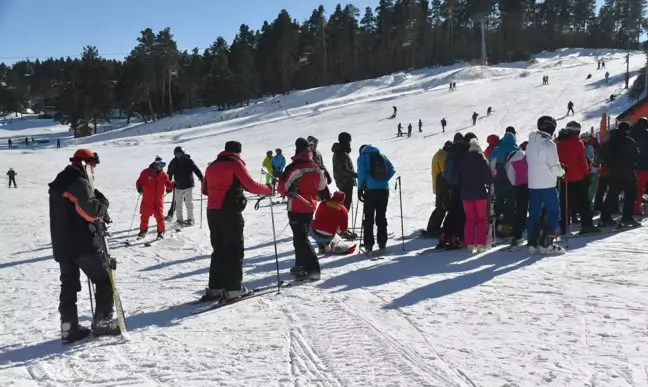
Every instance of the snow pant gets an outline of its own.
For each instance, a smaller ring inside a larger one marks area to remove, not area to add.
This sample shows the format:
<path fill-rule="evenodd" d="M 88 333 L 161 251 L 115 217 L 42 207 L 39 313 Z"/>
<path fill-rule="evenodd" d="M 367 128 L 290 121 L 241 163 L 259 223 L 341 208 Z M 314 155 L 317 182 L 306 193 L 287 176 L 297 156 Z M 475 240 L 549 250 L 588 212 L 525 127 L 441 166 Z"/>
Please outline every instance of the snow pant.
<path fill-rule="evenodd" d="M 508 228 L 512 225 L 515 211 L 515 191 L 510 183 L 499 183 L 495 185 L 495 200 L 494 209 L 495 215 L 498 219 L 502 215 L 502 231 L 506 233 L 504 228 Z"/>
<path fill-rule="evenodd" d="M 95 286 L 95 293 L 94 297 L 96 302 L 95 314 L 94 319 L 98 320 L 106 318 L 112 318 L 114 301 L 112 288 L 108 274 L 102 263 L 101 258 L 96 254 L 88 254 L 72 260 L 59 261 L 61 286 L 59 308 L 62 323 L 70 323 L 75 328 L 78 324 L 77 299 L 77 293 L 82 290 L 80 279 L 80 271 L 83 271 L 85 274 Z"/>
<path fill-rule="evenodd" d="M 463 200 L 463 206 L 465 215 L 464 236 L 464 243 L 467 245 L 486 245 L 487 243 L 488 226 L 487 222 L 488 204 L 488 199 L 481 199 L 479 200 Z"/>
<path fill-rule="evenodd" d="M 313 217 L 313 213 L 301 213 L 289 211 L 288 214 L 289 223 L 293 233 L 293 245 L 295 252 L 295 266 L 299 266 L 309 273 L 316 272 L 320 272 L 320 265 L 315 251 L 309 239 L 310 227 Z"/>
<path fill-rule="evenodd" d="M 641 207 L 643 200 L 643 196 L 646 190 L 646 186 L 648 185 L 648 171 L 637 171 L 637 191 L 636 202 L 634 208 L 634 214 L 639 215 L 641 212 Z"/>
<path fill-rule="evenodd" d="M 241 212 L 234 210 L 207 210 L 207 219 L 210 232 L 210 239 L 213 251 L 211 257 L 208 285 L 209 289 L 224 289 L 228 291 L 240 290 L 243 274 L 244 242 L 243 229 L 244 231 L 244 219 Z"/>
<path fill-rule="evenodd" d="M 166 232 L 165 224 L 165 220 L 162 206 L 156 206 L 152 208 L 148 207 L 142 207 L 140 211 L 141 216 L 140 223 L 140 231 L 147 232 L 149 225 L 149 220 L 151 216 L 155 217 L 157 225 L 157 232 Z"/>
<path fill-rule="evenodd" d="M 594 208 L 595 210 L 603 212 L 603 205 L 604 199 L 608 190 L 609 175 L 604 176 L 599 174 L 598 177 L 598 182 L 597 189 L 594 202 Z M 616 206 L 618 209 L 618 198 L 612 199 L 617 201 Z"/>
<path fill-rule="evenodd" d="M 459 188 L 451 188 L 448 198 L 446 202 L 447 214 L 442 229 L 443 241 L 447 243 L 451 242 L 453 236 L 463 241 L 464 236 L 464 231 L 465 215 L 463 205 L 461 198 L 461 192 Z"/>
<path fill-rule="evenodd" d="M 512 236 L 517 239 L 521 239 L 524 231 L 526 227 L 527 215 L 529 207 L 529 200 L 530 192 L 529 194 L 528 184 L 516 186 L 514 188 L 516 198 L 516 202 L 515 213 L 513 222 L 512 227 L 513 227 Z"/>
<path fill-rule="evenodd" d="M 442 132 L 445 133 L 445 127 L 447 126 L 443 125 L 442 126 Z"/>
<path fill-rule="evenodd" d="M 575 114 L 574 110 L 573 108 L 569 108 L 568 111 L 567 115 L 569 115 L 570 111 L 574 116 Z"/>
<path fill-rule="evenodd" d="M 444 198 L 440 195 L 436 195 L 435 202 L 435 208 L 432 213 L 429 219 L 428 224 L 426 229 L 428 233 L 433 234 L 440 234 L 442 225 L 447 212 L 444 203 Z"/>
<path fill-rule="evenodd" d="M 180 222 L 184 221 L 183 206 L 183 202 L 187 208 L 187 220 L 194 220 L 193 192 L 193 187 L 185 189 L 175 189 L 174 197 L 177 214 L 177 220 Z"/>
<path fill-rule="evenodd" d="M 594 201 L 596 194 L 598 186 L 598 174 L 596 173 L 591 173 L 589 177 L 590 182 L 589 183 L 589 191 L 588 198 L 591 205 Z"/>
<path fill-rule="evenodd" d="M 353 200 L 353 186 L 338 186 L 338 190 L 344 193 L 345 197 L 344 204 L 348 211 L 351 211 L 351 207 Z"/>
<path fill-rule="evenodd" d="M 14 188 L 17 188 L 15 177 L 16 176 L 10 176 L 9 179 L 9 187 L 10 189 L 11 185 L 13 181 Z"/>
<path fill-rule="evenodd" d="M 576 213 L 580 214 L 582 227 L 593 227 L 593 222 L 592 217 L 593 217 L 591 205 L 589 201 L 589 177 L 575 182 L 568 182 L 560 181 L 560 194 L 561 216 L 560 226 L 563 232 L 568 232 L 570 217 Z"/>
<path fill-rule="evenodd" d="M 537 246 L 540 233 L 540 226 L 542 218 L 542 210 L 544 206 L 547 217 L 545 228 L 547 229 L 547 233 L 554 235 L 559 231 L 560 215 L 560 202 L 558 189 L 554 187 L 542 189 L 530 189 L 529 214 L 527 226 L 528 234 L 528 246 Z"/>
<path fill-rule="evenodd" d="M 601 215 L 601 219 L 610 219 L 618 207 L 618 199 L 621 192 L 624 192 L 624 200 L 622 212 L 622 220 L 627 220 L 632 219 L 637 193 L 637 179 L 634 173 L 627 176 L 619 176 L 612 174 L 609 177 L 609 191 L 603 205 L 603 210 Z"/>
<path fill-rule="evenodd" d="M 388 223 L 386 218 L 386 214 L 389 198 L 389 189 L 379 189 L 375 190 L 367 190 L 364 199 L 364 242 L 365 250 L 371 250 L 375 244 L 374 233 L 374 222 L 377 227 L 377 240 L 379 248 L 384 248 L 388 240 L 387 229 Z"/>

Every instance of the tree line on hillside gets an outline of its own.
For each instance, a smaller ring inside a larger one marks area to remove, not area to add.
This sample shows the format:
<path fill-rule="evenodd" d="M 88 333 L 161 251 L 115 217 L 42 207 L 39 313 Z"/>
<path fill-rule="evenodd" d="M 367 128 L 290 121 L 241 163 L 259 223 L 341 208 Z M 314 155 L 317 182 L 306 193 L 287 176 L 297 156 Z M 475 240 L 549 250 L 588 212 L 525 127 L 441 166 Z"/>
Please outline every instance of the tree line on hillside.
<path fill-rule="evenodd" d="M 322 5 L 314 10 L 309 18 L 301 23 L 291 17 L 287 10 L 282 10 L 273 22 L 266 22 L 256 31 L 242 24 L 231 45 L 219 36 L 209 48 L 180 51 L 169 27 L 156 33 L 149 28 L 142 31 L 134 48 L 124 60 L 103 59 L 95 47 L 85 47 L 81 57 L 16 62 L 13 66 L 0 65 L 0 112 L 20 111 L 28 106 L 36 110 L 45 105 L 53 105 L 59 113 L 59 118 L 76 130 L 79 124 L 104 120 L 111 109 L 120 109 L 152 120 L 171 115 L 176 111 L 201 106 L 217 106 L 224 108 L 246 103 L 254 97 L 371 78 L 399 71 L 478 59 L 481 55 L 482 22 L 485 34 L 488 62 L 527 60 L 533 52 L 566 47 L 607 48 L 639 48 L 639 35 L 647 29 L 644 13 L 648 0 L 607 0 L 597 13 L 595 0 L 478 0 L 378 0 L 377 7 L 360 10 L 351 4 L 339 5 L 328 14 Z"/>

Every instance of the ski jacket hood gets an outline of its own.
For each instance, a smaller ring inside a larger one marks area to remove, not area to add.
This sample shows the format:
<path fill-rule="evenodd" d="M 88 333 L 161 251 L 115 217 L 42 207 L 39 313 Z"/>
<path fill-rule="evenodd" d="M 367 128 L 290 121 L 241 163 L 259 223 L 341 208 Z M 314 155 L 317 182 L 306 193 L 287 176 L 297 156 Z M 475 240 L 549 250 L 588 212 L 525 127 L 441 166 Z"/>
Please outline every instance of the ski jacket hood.
<path fill-rule="evenodd" d="M 566 182 L 577 182 L 589 177 L 590 171 L 590 166 L 586 155 L 586 151 L 584 143 L 577 136 L 571 135 L 557 144 L 557 149 L 560 161 L 563 165 L 566 173 L 565 178 Z"/>
<path fill-rule="evenodd" d="M 494 148 L 489 158 L 490 159 L 496 159 L 498 163 L 505 163 L 507 158 L 509 154 L 519 149 L 517 145 L 517 140 L 514 134 L 509 132 L 504 135 L 501 140 L 498 146 Z"/>
<path fill-rule="evenodd" d="M 184 154 L 179 157 L 174 157 L 169 164 L 167 171 L 170 180 L 176 179 L 175 180 L 178 189 L 184 190 L 195 186 L 194 173 L 201 182 L 203 179 L 203 174 L 188 154 Z"/>
<path fill-rule="evenodd" d="M 390 160 L 375 147 L 370 145 L 368 145 L 363 148 L 361 153 L 357 160 L 358 174 L 358 185 L 359 189 L 372 190 L 389 190 L 389 181 L 395 175 L 395 170 Z M 371 174 L 371 159 L 373 153 L 377 153 L 384 157 L 387 167 L 387 178 L 382 180 L 375 179 Z"/>
<path fill-rule="evenodd" d="M 563 177 L 565 173 L 560 163 L 556 144 L 552 141 L 551 136 L 547 133 L 539 131 L 535 131 L 529 134 L 529 140 L 526 151 L 526 156 L 528 168 L 528 181 L 529 189 L 543 189 L 556 187 L 557 183 L 557 178 Z"/>

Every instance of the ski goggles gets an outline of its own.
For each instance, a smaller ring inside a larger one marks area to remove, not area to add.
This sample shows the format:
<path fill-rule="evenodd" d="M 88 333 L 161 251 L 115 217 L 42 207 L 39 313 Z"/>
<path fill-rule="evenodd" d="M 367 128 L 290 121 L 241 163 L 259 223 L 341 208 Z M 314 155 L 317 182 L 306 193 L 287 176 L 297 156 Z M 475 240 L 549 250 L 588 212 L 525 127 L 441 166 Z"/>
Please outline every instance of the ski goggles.
<path fill-rule="evenodd" d="M 166 165 L 166 162 L 158 162 L 155 164 L 159 167 L 163 167 L 163 169 Z"/>
<path fill-rule="evenodd" d="M 100 159 L 98 153 L 94 152 L 92 157 L 82 157 L 84 158 L 74 157 L 70 158 L 71 163 L 72 162 L 84 162 L 89 164 L 93 164 L 95 165 L 100 164 Z"/>

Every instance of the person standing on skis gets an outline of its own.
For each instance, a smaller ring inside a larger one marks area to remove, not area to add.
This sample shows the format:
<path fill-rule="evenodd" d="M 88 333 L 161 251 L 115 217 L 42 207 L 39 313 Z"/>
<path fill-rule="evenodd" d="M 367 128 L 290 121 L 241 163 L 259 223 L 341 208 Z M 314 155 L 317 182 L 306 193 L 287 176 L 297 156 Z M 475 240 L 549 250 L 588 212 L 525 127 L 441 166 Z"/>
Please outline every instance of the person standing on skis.
<path fill-rule="evenodd" d="M 474 127 L 476 124 L 477 119 L 479 116 L 480 115 L 476 112 L 475 111 L 472 115 L 472 122 Z"/>
<path fill-rule="evenodd" d="M 506 173 L 510 182 L 513 187 L 516 201 L 514 217 L 513 218 L 511 246 L 516 246 L 522 243 L 522 236 L 523 232 L 526 228 L 526 223 L 529 204 L 528 173 L 528 166 L 526 158 L 526 148 L 529 142 L 525 141 L 520 146 L 518 150 L 510 154 L 505 165 Z"/>
<path fill-rule="evenodd" d="M 510 236 L 515 210 L 515 192 L 506 172 L 506 163 L 510 154 L 519 150 L 514 127 L 508 127 L 498 146 L 493 151 L 489 157 L 489 161 L 495 166 L 496 176 L 494 184 L 495 192 L 494 214 L 497 220 L 502 216 L 501 229 L 501 234 L 506 237 Z"/>
<path fill-rule="evenodd" d="M 572 101 L 569 101 L 568 106 L 568 110 L 567 114 L 568 116 L 571 111 L 572 115 L 575 115 L 574 109 L 574 105 Z"/>
<path fill-rule="evenodd" d="M 286 160 L 282 153 L 282 150 L 278 148 L 275 152 L 276 154 L 273 158 L 271 163 L 272 167 L 272 175 L 276 178 L 278 179 L 282 174 L 286 165 Z"/>
<path fill-rule="evenodd" d="M 435 207 L 429 219 L 426 229 L 421 232 L 423 237 L 438 237 L 441 232 L 441 227 L 447 212 L 444 204 L 448 197 L 449 193 L 449 187 L 447 182 L 443 176 L 444 167 L 449 149 L 452 145 L 452 142 L 446 141 L 443 148 L 438 150 L 433 157 L 431 166 L 433 187 L 433 193 L 435 196 Z"/>
<path fill-rule="evenodd" d="M 562 254 L 566 251 L 560 246 L 553 243 L 555 237 L 560 234 L 560 208 L 559 193 L 557 187 L 557 179 L 565 177 L 565 172 L 560 163 L 557 147 L 552 138 L 557 125 L 555 119 L 549 116 L 543 116 L 538 119 L 537 125 L 538 131 L 532 132 L 529 136 L 529 140 L 526 151 L 526 156 L 528 168 L 528 183 L 530 194 L 529 214 L 527 231 L 529 235 L 528 239 L 529 253 L 534 254 L 538 253 L 545 254 Z M 546 229 L 544 233 L 540 229 L 541 225 L 541 214 L 544 206 L 547 216 Z M 539 237 L 544 234 L 544 239 Z"/>
<path fill-rule="evenodd" d="M 238 141 L 228 141 L 225 145 L 224 151 L 207 167 L 202 185 L 202 193 L 208 197 L 207 208 L 207 217 L 210 234 L 210 239 L 213 250 L 211 257 L 208 287 L 200 301 L 215 301 L 240 297 L 248 294 L 249 290 L 242 285 L 244 250 L 244 223 L 243 212 L 247 204 L 244 191 L 259 195 L 272 195 L 272 189 L 265 185 L 254 181 L 241 158 L 242 146 Z"/>
<path fill-rule="evenodd" d="M 310 227 L 317 204 L 318 198 L 327 187 L 325 174 L 313 160 L 313 154 L 307 140 L 303 138 L 298 138 L 295 143 L 296 148 L 295 154 L 292 158 L 292 163 L 287 166 L 278 183 L 278 190 L 282 196 L 288 196 L 288 217 L 290 226 L 293 232 L 293 244 L 295 251 L 295 265 L 290 272 L 295 275 L 296 280 L 320 280 L 320 265 L 314 249 L 309 239 Z"/>
<path fill-rule="evenodd" d="M 413 124 L 409 123 L 408 128 L 408 138 L 410 138 L 412 134 L 412 125 Z"/>
<path fill-rule="evenodd" d="M 269 187 L 273 188 L 273 182 L 272 175 L 273 177 L 272 161 L 273 157 L 273 153 L 271 150 L 266 152 L 266 158 L 263 160 L 262 167 L 265 171 L 266 172 L 265 177 L 265 184 Z"/>
<path fill-rule="evenodd" d="M 380 254 L 384 253 L 387 241 L 387 223 L 386 214 L 389 198 L 389 182 L 396 172 L 391 161 L 376 148 L 370 145 L 364 145 L 360 147 L 360 154 L 357 161 L 358 171 L 358 199 L 364 203 L 364 220 L 363 224 L 364 230 L 364 249 L 369 256 L 375 243 L 374 236 L 374 220 L 377 227 L 377 240 Z"/>
<path fill-rule="evenodd" d="M 13 182 L 14 188 L 17 188 L 15 177 L 17 176 L 17 174 L 13 168 L 9 168 L 7 175 L 9 180 L 8 187 L 11 188 L 11 185 Z"/>
<path fill-rule="evenodd" d="M 140 208 L 141 219 L 140 224 L 140 231 L 136 239 L 141 239 L 145 237 L 148 230 L 150 216 L 155 216 L 157 224 L 157 238 L 160 239 L 164 238 L 166 229 L 165 225 L 164 210 L 164 194 L 172 192 L 173 186 L 167 174 L 164 170 L 166 164 L 161 157 L 157 156 L 154 162 L 146 169 L 142 171 L 136 183 L 137 190 L 142 196 L 142 200 Z"/>
<path fill-rule="evenodd" d="M 49 208 L 51 240 L 54 260 L 59 263 L 61 287 L 59 308 L 61 323 L 61 338 L 64 343 L 69 343 L 83 339 L 91 333 L 95 336 L 112 335 L 120 335 L 120 329 L 113 321 L 113 291 L 108 273 L 105 269 L 97 247 L 96 237 L 91 231 L 88 225 L 107 216 L 109 202 L 103 194 L 91 185 L 93 171 L 99 163 L 98 155 L 87 149 L 78 149 L 70 160 L 71 164 L 58 174 L 54 181 L 49 184 Z M 77 305 L 77 294 L 81 289 L 80 274 L 82 270 L 95 286 L 96 306 L 90 329 L 79 324 Z"/>
<path fill-rule="evenodd" d="M 169 163 L 168 172 L 168 176 L 170 180 L 175 179 L 174 186 L 175 192 L 174 196 L 175 200 L 175 207 L 177 211 L 177 223 L 182 226 L 193 226 L 195 222 L 194 219 L 193 196 L 193 189 L 195 185 L 194 178 L 194 174 L 198 177 L 199 181 L 203 182 L 203 174 L 188 154 L 186 154 L 182 147 L 179 146 L 174 149 L 174 159 Z M 183 202 L 187 208 L 187 218 L 186 222 L 184 221 L 183 206 Z"/>
<path fill-rule="evenodd" d="M 344 204 L 348 211 L 351 211 L 351 204 L 353 200 L 353 189 L 356 184 L 357 174 L 355 170 L 353 162 L 350 156 L 351 150 L 351 144 L 352 138 L 350 134 L 346 132 L 341 132 L 338 136 L 338 142 L 332 145 L 333 159 L 332 157 L 334 179 L 339 191 L 342 191 L 345 195 Z"/>
<path fill-rule="evenodd" d="M 419 133 L 422 133 L 423 132 L 422 129 L 423 124 L 421 119 L 419 119 L 418 125 Z"/>

